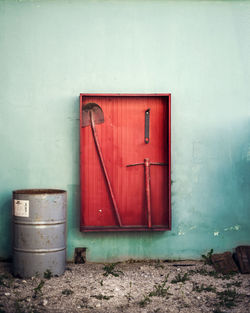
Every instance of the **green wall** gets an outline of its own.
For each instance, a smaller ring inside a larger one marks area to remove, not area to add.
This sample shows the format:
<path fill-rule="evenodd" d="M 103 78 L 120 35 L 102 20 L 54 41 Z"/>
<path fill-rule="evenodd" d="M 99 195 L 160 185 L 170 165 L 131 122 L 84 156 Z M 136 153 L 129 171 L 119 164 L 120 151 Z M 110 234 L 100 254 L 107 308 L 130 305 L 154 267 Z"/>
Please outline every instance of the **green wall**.
<path fill-rule="evenodd" d="M 116 1 L 70 1 L 0 1 L 0 212 L 0 257 L 5 258 L 11 255 L 11 190 L 23 188 L 62 188 L 68 190 L 68 258 L 72 259 L 75 246 L 88 247 L 87 259 L 91 261 L 103 261 L 150 258 L 197 258 L 212 247 L 217 252 L 231 249 L 240 244 L 250 244 L 250 113 L 250 1 L 144 1 L 140 0 Z M 173 224 L 172 231 L 159 233 L 107 233 L 85 234 L 79 232 L 79 92 L 147 93 L 172 92 L 172 204 Z"/>

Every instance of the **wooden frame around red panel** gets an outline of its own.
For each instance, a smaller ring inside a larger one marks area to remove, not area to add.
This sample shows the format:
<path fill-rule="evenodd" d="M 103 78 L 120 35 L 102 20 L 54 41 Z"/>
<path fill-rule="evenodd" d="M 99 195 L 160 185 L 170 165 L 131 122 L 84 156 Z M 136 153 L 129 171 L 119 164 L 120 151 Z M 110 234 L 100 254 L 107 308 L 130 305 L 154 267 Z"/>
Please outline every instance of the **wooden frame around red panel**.
<path fill-rule="evenodd" d="M 124 227 L 114 226 L 110 227 L 110 226 L 105 227 L 87 226 L 80 225 L 80 230 L 84 232 L 95 232 L 104 231 L 108 232 L 117 231 L 151 231 L 149 232 L 156 231 L 164 231 L 171 230 L 171 223 L 172 219 L 171 208 L 171 93 L 164 93 L 142 94 L 137 94 L 115 93 L 80 93 L 80 141 L 81 139 L 82 112 L 83 100 L 82 102 L 83 97 L 90 97 L 94 96 L 101 97 L 167 97 L 168 99 L 168 165 L 169 163 L 168 170 L 168 211 L 169 221 L 168 227 L 147 228 L 143 225 L 129 226 L 122 226 Z M 80 156 L 82 153 L 82 147 L 80 144 Z M 80 183 L 82 187 L 82 178 L 80 174 Z M 80 172 L 81 170 L 81 162 L 80 163 Z M 81 155 L 79 159 L 81 160 Z"/>

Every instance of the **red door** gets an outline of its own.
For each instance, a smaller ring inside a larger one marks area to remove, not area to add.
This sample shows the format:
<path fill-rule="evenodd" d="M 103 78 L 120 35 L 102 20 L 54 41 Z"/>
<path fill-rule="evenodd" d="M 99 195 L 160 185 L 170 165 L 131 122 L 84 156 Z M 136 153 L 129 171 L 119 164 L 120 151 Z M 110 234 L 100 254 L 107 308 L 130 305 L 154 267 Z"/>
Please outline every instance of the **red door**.
<path fill-rule="evenodd" d="M 149 95 L 103 94 L 80 94 L 80 151 L 81 203 L 81 231 L 156 231 L 169 230 L 171 226 L 171 210 L 170 191 L 171 185 L 170 174 L 171 162 L 170 121 L 170 94 Z M 100 122 L 93 127 L 89 113 L 93 116 L 97 114 Z M 100 119 L 100 112 L 104 115 L 104 121 Z M 89 120 L 86 126 L 86 114 Z M 94 111 L 97 107 L 98 114 Z M 98 155 L 98 145 L 100 150 Z"/>

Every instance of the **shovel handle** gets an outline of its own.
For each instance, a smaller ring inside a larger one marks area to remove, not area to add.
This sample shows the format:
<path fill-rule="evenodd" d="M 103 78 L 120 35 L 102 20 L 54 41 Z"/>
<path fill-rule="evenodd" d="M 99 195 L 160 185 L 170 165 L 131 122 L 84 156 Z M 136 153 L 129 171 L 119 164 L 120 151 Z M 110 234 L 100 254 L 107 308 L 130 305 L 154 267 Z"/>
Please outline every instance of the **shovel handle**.
<path fill-rule="evenodd" d="M 117 205 L 113 191 L 110 181 L 105 164 L 102 153 L 100 147 L 99 142 L 96 131 L 95 126 L 94 120 L 93 118 L 92 111 L 89 112 L 90 115 L 91 127 L 95 143 L 97 149 L 98 155 L 100 159 L 104 174 L 108 187 L 111 198 L 115 212 L 115 215 L 117 220 L 120 227 L 122 226 L 121 220 L 118 209 Z"/>

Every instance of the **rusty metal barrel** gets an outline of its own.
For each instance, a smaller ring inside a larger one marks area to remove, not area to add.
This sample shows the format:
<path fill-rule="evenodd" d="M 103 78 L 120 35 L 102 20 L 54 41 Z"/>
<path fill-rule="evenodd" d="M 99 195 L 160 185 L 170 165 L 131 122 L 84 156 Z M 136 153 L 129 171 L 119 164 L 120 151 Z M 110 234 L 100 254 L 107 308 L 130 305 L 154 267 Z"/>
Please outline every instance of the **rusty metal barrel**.
<path fill-rule="evenodd" d="M 13 191 L 13 275 L 25 278 L 31 277 L 36 275 L 41 276 L 48 270 L 54 275 L 62 275 L 65 269 L 66 257 L 66 218 L 67 194 L 65 190 L 49 189 L 29 189 L 25 190 L 19 190 Z"/>

